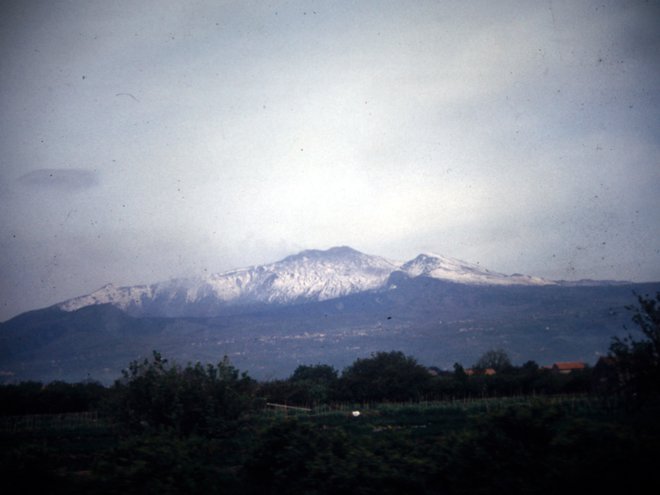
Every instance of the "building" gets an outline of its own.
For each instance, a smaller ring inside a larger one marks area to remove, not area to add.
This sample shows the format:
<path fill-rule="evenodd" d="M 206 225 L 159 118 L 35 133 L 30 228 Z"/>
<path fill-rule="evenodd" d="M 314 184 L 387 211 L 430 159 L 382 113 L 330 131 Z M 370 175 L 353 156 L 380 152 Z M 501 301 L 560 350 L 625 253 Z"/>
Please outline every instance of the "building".
<path fill-rule="evenodd" d="M 484 375 L 491 376 L 496 374 L 496 373 L 495 369 L 491 368 L 488 368 L 484 369 L 466 369 L 465 371 L 466 375 L 470 376 L 479 375 Z"/>
<path fill-rule="evenodd" d="M 556 373 L 563 374 L 567 374 L 571 373 L 575 371 L 580 371 L 586 369 L 587 366 L 586 363 L 580 362 L 557 362 L 552 365 L 552 371 Z"/>

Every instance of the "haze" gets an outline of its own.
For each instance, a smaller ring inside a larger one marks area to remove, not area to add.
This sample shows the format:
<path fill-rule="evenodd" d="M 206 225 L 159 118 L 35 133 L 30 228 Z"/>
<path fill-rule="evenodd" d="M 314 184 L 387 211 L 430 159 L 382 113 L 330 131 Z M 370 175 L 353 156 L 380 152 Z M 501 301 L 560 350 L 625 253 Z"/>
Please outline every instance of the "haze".
<path fill-rule="evenodd" d="M 0 160 L 0 320 L 95 290 L 106 283 L 132 285 L 274 261 L 302 249 L 349 245 L 362 252 L 407 260 L 424 251 L 434 251 L 507 273 L 520 272 L 555 279 L 660 280 L 660 108 L 660 3 L 655 1 L 508 2 L 398 1 L 249 2 L 244 0 L 199 2 L 135 1 L 0 2 Z"/>

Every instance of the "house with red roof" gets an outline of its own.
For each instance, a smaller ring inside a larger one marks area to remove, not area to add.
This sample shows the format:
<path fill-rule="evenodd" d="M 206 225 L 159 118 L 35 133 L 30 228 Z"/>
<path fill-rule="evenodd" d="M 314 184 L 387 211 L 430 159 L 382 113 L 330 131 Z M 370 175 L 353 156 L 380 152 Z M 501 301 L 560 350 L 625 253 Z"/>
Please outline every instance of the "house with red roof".
<path fill-rule="evenodd" d="M 571 373 L 575 371 L 580 371 L 586 369 L 586 363 L 582 362 L 557 362 L 552 365 L 552 371 L 556 373 L 563 374 L 567 374 Z"/>

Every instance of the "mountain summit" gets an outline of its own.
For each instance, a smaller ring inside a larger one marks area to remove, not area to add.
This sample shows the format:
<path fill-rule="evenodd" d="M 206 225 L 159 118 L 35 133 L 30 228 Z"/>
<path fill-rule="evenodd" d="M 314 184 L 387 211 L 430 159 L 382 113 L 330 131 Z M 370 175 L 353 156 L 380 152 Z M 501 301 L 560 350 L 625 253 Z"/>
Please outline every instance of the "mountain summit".
<path fill-rule="evenodd" d="M 537 277 L 515 274 L 510 276 L 485 269 L 476 264 L 469 263 L 445 256 L 427 253 L 419 255 L 414 259 L 402 265 L 401 271 L 412 277 L 424 276 L 459 283 L 475 285 L 555 285 L 555 282 Z"/>
<path fill-rule="evenodd" d="M 321 250 L 306 250 L 273 263 L 188 279 L 178 279 L 147 285 L 116 287 L 110 284 L 88 295 L 80 296 L 57 305 L 61 310 L 72 311 L 91 305 L 111 304 L 136 316 L 212 316 L 224 313 L 233 307 L 270 304 L 285 305 L 326 300 L 367 291 L 386 290 L 388 280 L 394 272 L 410 278 L 427 277 L 454 283 L 474 285 L 550 285 L 556 282 L 520 275 L 509 276 L 484 269 L 477 265 L 435 254 L 422 254 L 405 263 L 365 254 L 346 246 Z"/>

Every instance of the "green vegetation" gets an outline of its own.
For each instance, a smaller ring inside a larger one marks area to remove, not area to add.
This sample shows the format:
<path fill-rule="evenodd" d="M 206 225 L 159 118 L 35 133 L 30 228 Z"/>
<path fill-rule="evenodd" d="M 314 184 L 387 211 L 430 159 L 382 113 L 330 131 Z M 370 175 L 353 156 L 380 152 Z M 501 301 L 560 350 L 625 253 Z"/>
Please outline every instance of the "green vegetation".
<path fill-rule="evenodd" d="M 428 390 L 431 379 L 429 372 L 426 368 L 418 364 L 414 358 L 406 356 L 400 352 L 379 352 L 369 358 L 357 360 L 342 373 L 338 393 L 338 397 L 344 400 L 359 401 L 376 401 L 389 400 L 394 401 L 417 400 L 423 397 Z"/>
<path fill-rule="evenodd" d="M 216 365 L 176 364 L 156 353 L 149 359 L 132 363 L 111 388 L 96 384 L 28 383 L 0 387 L 0 468 L 8 493 L 190 494 L 201 493 L 279 494 L 390 493 L 440 494 L 543 493 L 575 492 L 587 486 L 590 491 L 656 493 L 660 487 L 654 471 L 660 439 L 658 377 L 659 298 L 641 298 L 634 319 L 644 338 L 614 339 L 608 361 L 612 367 L 606 377 L 614 386 L 591 393 L 599 367 L 562 374 L 541 368 L 532 361 L 515 367 L 502 349 L 486 353 L 468 372 L 458 363 L 452 373 L 427 369 L 400 352 L 381 352 L 356 361 L 341 373 L 327 365 L 299 366 L 288 379 L 259 383 L 234 368 L 226 359 Z M 485 372 L 489 367 L 497 371 L 493 376 Z"/>
<path fill-rule="evenodd" d="M 235 420 L 243 413 L 252 409 L 256 382 L 243 373 L 242 375 L 225 359 L 216 366 L 211 365 L 203 366 L 199 363 L 182 367 L 170 362 L 154 351 L 152 359 L 133 363 L 123 373 L 123 379 L 117 381 L 112 389 L 106 405 L 108 412 L 118 423 L 134 433 L 146 432 L 171 431 L 178 434 L 207 433 L 223 429 L 226 423 Z"/>
<path fill-rule="evenodd" d="M 98 409 L 101 401 L 107 391 L 101 384 L 95 382 L 70 384 L 65 382 L 57 381 L 45 385 L 38 382 L 24 382 L 14 385 L 6 385 L 0 386 L 0 416 L 38 414 L 48 414 L 86 411 Z"/>
<path fill-rule="evenodd" d="M 475 364 L 474 368 L 481 370 L 492 369 L 497 372 L 501 372 L 506 371 L 512 368 L 512 363 L 506 351 L 500 349 L 488 351 L 481 356 Z"/>
<path fill-rule="evenodd" d="M 638 340 L 631 335 L 624 339 L 614 338 L 610 350 L 610 356 L 615 367 L 618 371 L 618 382 L 621 390 L 629 400 L 640 403 L 656 399 L 660 394 L 660 292 L 654 298 L 638 296 L 639 307 L 630 309 L 634 310 L 633 320 L 641 332 L 644 339 Z"/>

